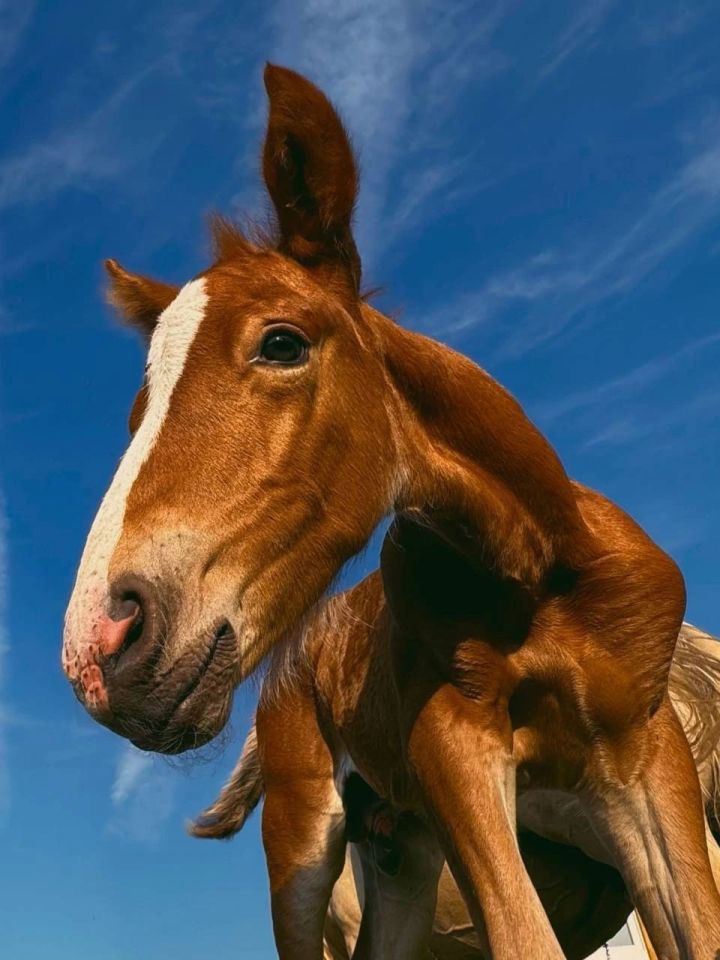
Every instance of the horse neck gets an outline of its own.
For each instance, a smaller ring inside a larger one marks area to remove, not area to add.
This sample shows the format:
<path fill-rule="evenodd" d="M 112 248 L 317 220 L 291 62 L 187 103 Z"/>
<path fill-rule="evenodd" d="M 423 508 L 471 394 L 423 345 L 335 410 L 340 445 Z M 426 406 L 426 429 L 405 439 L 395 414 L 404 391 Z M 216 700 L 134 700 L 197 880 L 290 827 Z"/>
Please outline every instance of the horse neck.
<path fill-rule="evenodd" d="M 470 553 L 500 574 L 537 588 L 552 569 L 558 565 L 577 568 L 587 554 L 589 534 L 579 514 L 573 487 L 552 447 L 529 420 L 516 400 L 500 385 L 467 358 L 434 341 L 404 329 L 373 311 L 374 323 L 379 333 L 386 369 L 396 397 L 401 487 L 395 506 L 397 511 L 417 516 L 440 531 L 466 554 Z"/>

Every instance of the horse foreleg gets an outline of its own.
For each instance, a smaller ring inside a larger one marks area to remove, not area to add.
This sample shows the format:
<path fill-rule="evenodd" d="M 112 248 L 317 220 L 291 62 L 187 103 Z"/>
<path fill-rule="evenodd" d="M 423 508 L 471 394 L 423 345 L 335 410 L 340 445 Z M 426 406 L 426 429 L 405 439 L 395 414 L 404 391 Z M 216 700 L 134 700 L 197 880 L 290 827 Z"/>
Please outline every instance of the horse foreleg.
<path fill-rule="evenodd" d="M 380 866 L 372 842 L 368 841 L 353 846 L 353 859 L 357 863 L 362 880 L 363 902 L 362 920 L 353 960 L 429 960 L 431 935 L 437 899 L 437 886 L 445 858 L 432 830 L 415 818 L 402 818 L 396 829 L 393 839 L 398 857 L 396 873 L 389 873 Z"/>
<path fill-rule="evenodd" d="M 345 813 L 334 781 L 332 756 L 319 732 L 313 705 L 298 695 L 285 706 L 291 711 L 291 725 L 272 708 L 258 710 L 257 725 L 266 795 L 262 818 L 262 833 L 270 882 L 271 908 L 276 944 L 280 960 L 320 960 L 323 956 L 323 931 L 332 889 L 342 870 L 345 856 Z"/>
<path fill-rule="evenodd" d="M 436 691 L 423 706 L 414 721 L 408 739 L 408 757 L 424 797 L 428 809 L 434 819 L 448 863 L 462 893 L 478 932 L 486 930 L 490 956 L 496 960 L 516 960 L 520 957 L 536 957 L 545 960 L 559 960 L 564 956 L 520 856 L 515 827 L 515 768 L 512 761 L 509 731 L 501 729 L 485 707 L 462 696 L 454 687 L 445 686 Z"/>
<path fill-rule="evenodd" d="M 669 701 L 665 701 L 647 725 L 643 743 L 633 742 L 634 754 L 646 754 L 647 758 L 639 773 L 627 784 L 615 784 L 603 778 L 591 792 L 587 808 L 594 826 L 613 856 L 660 960 L 715 960 L 720 954 L 720 899 L 711 870 L 700 791 L 696 771 L 685 736 Z"/>
<path fill-rule="evenodd" d="M 328 809 L 319 815 L 318 810 L 296 791 L 287 791 L 282 795 L 268 790 L 263 811 L 263 836 L 270 882 L 272 920 L 279 960 L 319 960 L 323 955 L 323 934 L 326 915 L 333 886 L 341 872 L 345 846 L 341 806 L 333 810 L 332 797 L 327 795 Z"/>

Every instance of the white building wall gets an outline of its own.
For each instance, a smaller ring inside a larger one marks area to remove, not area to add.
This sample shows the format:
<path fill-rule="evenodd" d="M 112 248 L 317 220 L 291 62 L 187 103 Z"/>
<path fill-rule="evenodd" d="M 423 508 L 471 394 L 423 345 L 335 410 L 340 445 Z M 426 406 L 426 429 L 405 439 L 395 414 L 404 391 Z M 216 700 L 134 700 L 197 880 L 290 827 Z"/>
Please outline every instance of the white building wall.
<path fill-rule="evenodd" d="M 631 914 L 627 923 L 607 945 L 593 953 L 588 960 L 648 960 L 649 956 L 645 948 L 643 940 L 635 914 Z"/>

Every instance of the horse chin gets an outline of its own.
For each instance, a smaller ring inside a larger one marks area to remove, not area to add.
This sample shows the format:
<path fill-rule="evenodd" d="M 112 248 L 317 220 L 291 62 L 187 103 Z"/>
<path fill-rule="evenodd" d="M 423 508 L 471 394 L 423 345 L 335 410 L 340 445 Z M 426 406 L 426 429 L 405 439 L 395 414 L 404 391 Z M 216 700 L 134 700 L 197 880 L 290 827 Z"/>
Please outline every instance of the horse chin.
<path fill-rule="evenodd" d="M 174 755 L 201 748 L 210 742 L 222 732 L 229 716 L 232 698 L 228 698 L 228 707 L 218 713 L 206 714 L 189 723 L 173 720 L 161 730 L 148 729 L 141 733 L 136 732 L 130 739 L 133 744 L 140 749 L 167 755 Z"/>
<path fill-rule="evenodd" d="M 233 699 L 233 685 L 227 685 L 221 688 L 217 685 L 203 684 L 201 681 L 196 690 L 187 697 L 174 711 L 165 725 L 155 729 L 150 728 L 131 738 L 134 745 L 142 749 L 169 755 L 182 753 L 203 747 L 219 735 L 226 726 L 231 710 Z"/>

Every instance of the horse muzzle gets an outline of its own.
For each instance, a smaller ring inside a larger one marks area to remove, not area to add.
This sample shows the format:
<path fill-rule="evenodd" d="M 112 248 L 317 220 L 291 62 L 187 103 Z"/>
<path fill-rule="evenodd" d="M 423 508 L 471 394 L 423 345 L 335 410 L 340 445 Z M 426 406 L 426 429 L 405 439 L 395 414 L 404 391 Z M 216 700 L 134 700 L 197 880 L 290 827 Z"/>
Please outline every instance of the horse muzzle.
<path fill-rule="evenodd" d="M 143 749 L 166 753 L 178 753 L 205 744 L 220 732 L 228 718 L 237 677 L 238 659 L 236 634 L 228 621 L 222 619 L 182 646 L 183 651 L 168 664 L 168 653 L 172 647 L 181 647 L 170 634 L 173 621 L 172 595 L 159 589 L 157 585 L 137 577 L 125 576 L 113 584 L 102 613 L 94 619 L 93 639 L 72 656 L 66 643 L 63 666 L 78 698 L 95 719 Z"/>

